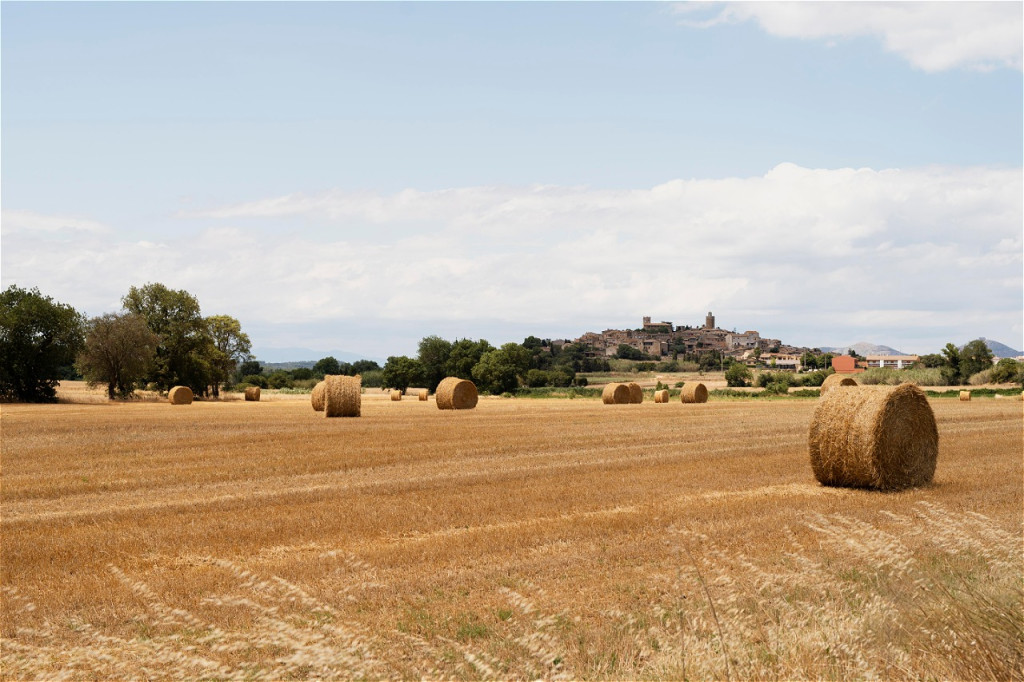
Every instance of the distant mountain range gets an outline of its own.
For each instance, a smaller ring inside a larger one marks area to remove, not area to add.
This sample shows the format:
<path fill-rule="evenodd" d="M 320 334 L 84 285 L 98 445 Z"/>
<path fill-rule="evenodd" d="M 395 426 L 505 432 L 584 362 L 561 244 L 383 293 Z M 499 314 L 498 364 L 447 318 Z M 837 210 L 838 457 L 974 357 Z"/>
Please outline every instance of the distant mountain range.
<path fill-rule="evenodd" d="M 853 344 L 836 347 L 820 347 L 823 352 L 827 352 L 844 354 L 851 349 L 861 356 L 876 355 L 905 355 L 900 351 L 884 345 L 878 345 L 865 342 L 859 342 Z"/>
<path fill-rule="evenodd" d="M 266 367 L 273 365 L 276 369 L 292 369 L 300 367 L 311 367 L 319 360 L 326 357 L 333 357 L 340 362 L 352 362 L 363 359 L 377 361 L 381 366 L 386 361 L 382 358 L 366 356 L 354 353 L 338 350 L 319 351 L 307 348 L 295 347 L 288 347 L 284 348 L 256 348 L 252 355 Z"/>
<path fill-rule="evenodd" d="M 884 345 L 878 345 L 864 342 L 836 347 L 820 347 L 823 352 L 828 352 L 845 354 L 851 348 L 861 356 L 874 355 L 901 355 L 905 353 Z M 1024 355 L 1024 352 L 1014 349 L 999 342 L 981 337 L 996 358 L 1013 358 Z M 939 352 L 938 348 L 933 352 Z"/>
<path fill-rule="evenodd" d="M 1024 352 L 1014 349 L 999 342 L 981 337 L 979 338 L 984 341 L 995 357 L 1000 358 L 1013 358 L 1024 355 Z"/>

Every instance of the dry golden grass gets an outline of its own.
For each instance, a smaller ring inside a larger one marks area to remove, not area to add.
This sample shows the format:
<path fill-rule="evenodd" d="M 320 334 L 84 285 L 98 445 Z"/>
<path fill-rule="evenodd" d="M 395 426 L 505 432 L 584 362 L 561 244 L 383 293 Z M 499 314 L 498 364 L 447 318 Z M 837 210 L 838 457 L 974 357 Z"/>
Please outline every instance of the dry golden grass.
<path fill-rule="evenodd" d="M 595 400 L 537 401 L 482 399 L 474 411 L 441 411 L 417 400 L 392 403 L 383 394 L 364 401 L 360 420 L 325 420 L 304 399 L 194 403 L 187 411 L 162 403 L 2 406 L 2 597 L 0 668 L 3 678 L 540 678 L 1020 678 L 1024 661 L 1021 606 L 1022 410 L 1016 401 L 976 401 L 967 412 L 957 401 L 932 400 L 941 437 L 938 467 L 931 486 L 892 494 L 820 487 L 807 459 L 807 430 L 816 401 L 640 405 L 626 417 Z"/>

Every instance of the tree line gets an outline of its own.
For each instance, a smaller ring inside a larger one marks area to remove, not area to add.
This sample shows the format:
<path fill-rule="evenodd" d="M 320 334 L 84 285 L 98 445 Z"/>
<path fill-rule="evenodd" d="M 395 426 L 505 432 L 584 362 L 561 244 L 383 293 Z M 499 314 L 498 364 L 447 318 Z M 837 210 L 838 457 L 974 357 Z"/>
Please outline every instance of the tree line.
<path fill-rule="evenodd" d="M 405 391 L 411 386 L 425 387 L 432 392 L 445 377 L 452 376 L 473 381 L 481 391 L 497 394 L 516 391 L 520 388 L 551 386 L 562 387 L 586 385 L 586 377 L 577 377 L 578 372 L 610 371 L 607 359 L 588 357 L 586 345 L 576 343 L 559 345 L 535 336 L 526 337 L 522 344 L 511 342 L 495 348 L 486 340 L 459 339 L 452 342 L 434 335 L 423 338 L 419 343 L 417 357 L 393 356 L 388 358 L 382 372 L 383 387 Z"/>
<path fill-rule="evenodd" d="M 158 282 L 130 288 L 122 300 L 123 311 L 90 318 L 72 308 L 40 293 L 38 289 L 25 290 L 13 284 L 0 294 L 0 398 L 32 402 L 55 402 L 57 382 L 80 374 L 92 385 L 105 385 L 109 399 L 130 397 L 138 387 L 147 386 L 164 392 L 177 385 L 188 386 L 196 395 L 217 396 L 222 385 L 229 381 L 239 362 L 250 358 L 251 343 L 237 319 L 227 315 L 203 316 L 197 298 L 184 290 L 173 290 Z"/>

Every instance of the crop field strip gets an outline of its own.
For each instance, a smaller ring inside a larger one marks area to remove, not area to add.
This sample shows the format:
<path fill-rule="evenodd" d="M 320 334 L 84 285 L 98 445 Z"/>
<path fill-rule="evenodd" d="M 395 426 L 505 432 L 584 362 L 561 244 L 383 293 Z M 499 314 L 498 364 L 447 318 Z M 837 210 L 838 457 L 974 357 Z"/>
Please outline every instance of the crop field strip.
<path fill-rule="evenodd" d="M 266 654 L 241 648 L 246 636 L 273 649 L 293 647 L 302 666 L 279 662 L 266 671 L 270 676 L 347 675 L 369 660 L 368 676 L 532 676 L 677 676 L 682 671 L 722 674 L 712 630 L 682 669 L 667 661 L 669 646 L 649 609 L 668 607 L 674 589 L 686 593 L 695 608 L 701 598 L 693 570 L 723 571 L 711 556 L 789 563 L 781 547 L 791 541 L 814 547 L 821 524 L 866 523 L 886 534 L 902 527 L 891 519 L 959 511 L 983 514 L 981 529 L 1018 558 L 1021 525 L 1022 419 L 1020 403 L 932 401 L 940 431 L 940 457 L 935 486 L 887 495 L 818 486 L 807 463 L 807 427 L 815 401 L 605 406 L 596 401 L 482 401 L 474 412 L 440 413 L 432 403 L 366 400 L 361 419 L 326 420 L 301 401 L 225 404 L 3 407 L 2 501 L 5 668 L 51 674 L 62 666 L 57 651 L 81 647 L 77 670 L 86 670 L 90 645 L 114 661 L 96 674 L 240 676 Z M 188 662 L 169 651 L 197 627 L 233 643 L 230 655 L 189 640 L 202 659 Z M 326 634 L 309 623 L 322 616 L 364 639 L 356 659 L 344 659 L 340 630 Z M 306 629 L 271 635 L 269 603 Z M 206 625 L 149 622 L 166 604 Z M 766 664 L 778 674 L 821 669 L 798 667 L 798 662 Z M 334 638 L 336 661 L 325 663 L 320 637 Z M 708 589 L 722 594 L 734 574 L 721 573 Z M 165 648 L 147 664 L 134 659 L 156 646 Z M 662 654 L 652 653 L 637 641 L 659 640 Z M 915 532 L 898 536 L 912 546 L 924 542 Z"/>

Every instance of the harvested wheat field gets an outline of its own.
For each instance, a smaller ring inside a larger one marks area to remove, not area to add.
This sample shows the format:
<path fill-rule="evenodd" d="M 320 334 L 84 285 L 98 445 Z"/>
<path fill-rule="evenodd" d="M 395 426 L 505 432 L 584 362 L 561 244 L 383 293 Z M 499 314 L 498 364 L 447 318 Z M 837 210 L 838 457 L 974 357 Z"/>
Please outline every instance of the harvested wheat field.
<path fill-rule="evenodd" d="M 1022 409 L 1017 401 L 977 401 L 966 411 L 957 401 L 932 400 L 940 438 L 934 483 L 894 494 L 822 486 L 815 479 L 808 458 L 808 427 L 817 401 L 711 402 L 700 406 L 644 403 L 626 413 L 593 400 L 481 400 L 475 410 L 443 411 L 419 401 L 392 402 L 383 396 L 363 402 L 360 419 L 324 419 L 303 400 L 196 402 L 186 411 L 163 403 L 7 405 L 2 406 L 2 677 L 7 678 L 127 679 L 480 678 L 678 679 L 853 678 L 1020 679 L 1024 655 L 1022 627 Z"/>

